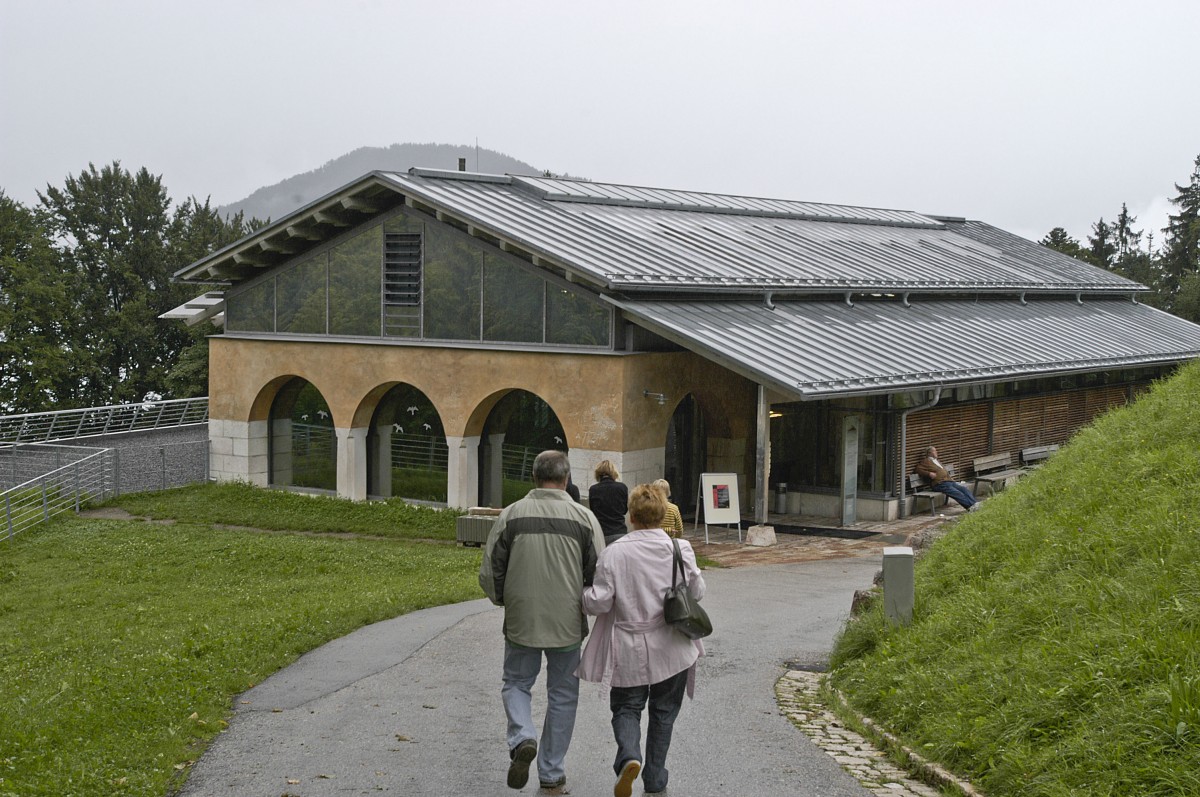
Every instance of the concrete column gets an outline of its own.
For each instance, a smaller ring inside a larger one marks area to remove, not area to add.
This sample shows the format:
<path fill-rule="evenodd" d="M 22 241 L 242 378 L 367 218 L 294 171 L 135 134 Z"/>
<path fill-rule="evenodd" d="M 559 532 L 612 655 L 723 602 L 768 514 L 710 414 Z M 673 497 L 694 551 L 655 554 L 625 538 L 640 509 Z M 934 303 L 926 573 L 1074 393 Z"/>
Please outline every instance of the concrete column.
<path fill-rule="evenodd" d="M 631 487 L 639 482 L 630 482 L 630 476 L 626 469 L 626 463 L 622 452 L 580 448 L 573 448 L 569 453 L 575 484 L 580 487 L 582 495 L 586 498 L 588 487 L 595 482 L 594 471 L 596 466 L 605 459 L 609 459 L 622 475 L 622 481 Z"/>
<path fill-rule="evenodd" d="M 487 460 L 484 464 L 484 474 L 485 480 L 480 498 L 484 505 L 494 507 L 501 507 L 503 502 L 503 486 L 502 447 L 505 437 L 504 433 L 489 435 L 486 443 Z"/>
<path fill-rule="evenodd" d="M 452 508 L 467 509 L 481 504 L 478 494 L 480 437 L 476 436 L 464 437 L 447 436 L 448 454 L 447 493 L 447 505 Z"/>
<path fill-rule="evenodd" d="M 911 623 L 915 598 L 913 548 L 906 546 L 885 547 L 883 555 L 883 582 L 885 615 L 890 622 L 902 625 Z"/>
<path fill-rule="evenodd" d="M 367 426 L 347 429 L 341 428 L 335 429 L 337 440 L 337 496 L 363 502 L 367 497 Z"/>
<path fill-rule="evenodd" d="M 290 418 L 284 418 L 271 421 L 271 456 L 272 460 L 270 474 L 271 483 L 278 486 L 287 486 L 292 484 L 293 478 L 293 461 L 292 422 Z"/>
<path fill-rule="evenodd" d="M 393 428 L 391 423 L 377 425 L 374 429 L 372 449 L 374 454 L 370 476 L 369 490 L 371 495 L 387 498 L 392 497 L 392 464 L 391 437 Z"/>

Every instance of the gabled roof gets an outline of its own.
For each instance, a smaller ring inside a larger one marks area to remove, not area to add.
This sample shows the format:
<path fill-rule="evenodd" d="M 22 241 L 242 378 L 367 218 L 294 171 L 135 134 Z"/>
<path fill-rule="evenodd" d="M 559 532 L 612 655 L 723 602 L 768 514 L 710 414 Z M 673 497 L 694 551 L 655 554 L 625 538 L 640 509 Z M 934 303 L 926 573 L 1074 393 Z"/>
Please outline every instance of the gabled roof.
<path fill-rule="evenodd" d="M 402 204 L 597 292 L 636 323 L 785 396 L 803 400 L 1035 378 L 1045 375 L 1171 364 L 1200 356 L 1200 327 L 1132 300 L 1146 287 L 977 221 L 909 212 L 615 185 L 581 181 L 411 169 L 407 174 L 374 172 L 176 273 L 179 280 L 238 282 L 282 263 Z M 195 323 L 224 309 L 219 294 L 209 294 L 168 313 Z M 944 353 L 929 343 L 936 340 L 948 344 Z"/>
<path fill-rule="evenodd" d="M 275 265 L 401 203 L 459 227 L 543 266 L 609 293 L 773 293 L 803 295 L 844 292 L 1029 293 L 1129 293 L 1147 290 L 1143 286 L 979 222 L 899 211 L 626 186 L 571 180 L 412 169 L 406 174 L 374 172 L 175 274 L 181 281 L 238 281 Z"/>

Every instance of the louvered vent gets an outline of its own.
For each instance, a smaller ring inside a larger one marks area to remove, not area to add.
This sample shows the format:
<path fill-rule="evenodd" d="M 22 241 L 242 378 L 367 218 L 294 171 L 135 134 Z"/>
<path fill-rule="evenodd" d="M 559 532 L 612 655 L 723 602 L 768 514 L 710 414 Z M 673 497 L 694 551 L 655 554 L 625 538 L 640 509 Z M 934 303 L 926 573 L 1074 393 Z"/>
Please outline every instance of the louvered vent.
<path fill-rule="evenodd" d="M 385 237 L 384 288 L 384 335 L 411 337 L 420 335 L 421 280 L 422 264 L 422 236 L 418 233 L 387 233 Z"/>

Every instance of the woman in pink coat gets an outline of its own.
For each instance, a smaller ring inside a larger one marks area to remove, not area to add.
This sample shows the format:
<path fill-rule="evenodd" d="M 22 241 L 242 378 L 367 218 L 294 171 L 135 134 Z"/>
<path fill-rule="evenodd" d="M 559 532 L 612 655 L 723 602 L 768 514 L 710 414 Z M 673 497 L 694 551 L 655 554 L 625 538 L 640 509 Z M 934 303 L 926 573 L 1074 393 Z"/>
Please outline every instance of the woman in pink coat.
<path fill-rule="evenodd" d="M 695 667 L 704 647 L 666 624 L 663 615 L 664 595 L 672 583 L 673 541 L 661 528 L 666 506 L 662 495 L 649 485 L 639 485 L 632 491 L 628 503 L 632 531 L 609 545 L 599 558 L 593 584 L 583 592 L 584 611 L 598 617 L 576 671 L 580 678 L 609 686 L 612 725 L 617 747 L 614 770 L 618 777 L 614 797 L 628 797 L 640 771 L 647 795 L 665 791 L 669 775 L 665 764 L 675 720 L 685 694 L 693 696 Z M 705 584 L 689 542 L 678 539 L 690 592 L 698 601 L 705 594 Z M 644 760 L 641 749 L 641 715 L 648 702 L 649 721 Z"/>

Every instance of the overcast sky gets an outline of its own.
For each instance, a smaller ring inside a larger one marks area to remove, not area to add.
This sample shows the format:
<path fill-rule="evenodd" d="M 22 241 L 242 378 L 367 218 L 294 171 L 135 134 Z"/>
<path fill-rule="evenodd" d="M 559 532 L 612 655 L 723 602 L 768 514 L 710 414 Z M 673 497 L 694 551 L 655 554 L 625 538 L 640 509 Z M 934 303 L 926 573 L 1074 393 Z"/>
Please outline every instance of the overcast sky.
<path fill-rule="evenodd" d="M 1057 225 L 1082 239 L 1099 216 L 1111 220 L 1124 202 L 1158 238 L 1176 183 L 1186 183 L 1200 149 L 1199 0 L 1027 1 L 765 0 L 507 0 L 279 0 L 0 0 L 0 187 L 9 197 L 33 205 L 37 191 L 113 160 L 160 175 L 172 199 L 198 196 L 222 205 L 363 146 L 418 142 L 480 145 L 545 169 L 610 182 L 902 209 L 977 218 L 1036 240 Z"/>

